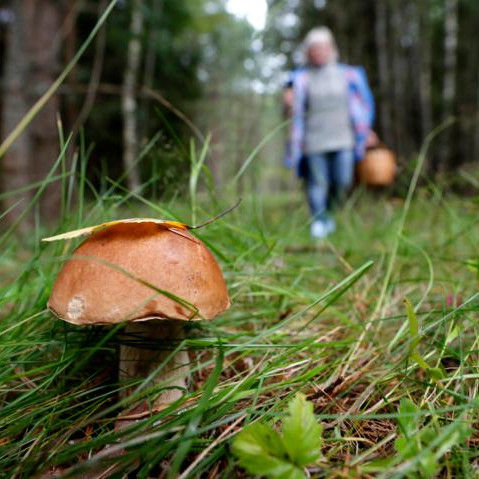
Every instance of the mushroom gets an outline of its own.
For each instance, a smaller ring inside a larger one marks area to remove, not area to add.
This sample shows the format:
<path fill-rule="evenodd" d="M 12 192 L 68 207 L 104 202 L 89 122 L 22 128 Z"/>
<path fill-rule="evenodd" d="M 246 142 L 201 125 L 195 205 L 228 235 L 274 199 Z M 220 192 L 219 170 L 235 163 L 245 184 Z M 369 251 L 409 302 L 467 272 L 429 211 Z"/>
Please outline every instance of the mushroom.
<path fill-rule="evenodd" d="M 120 345 L 119 381 L 125 381 L 149 377 L 163 362 L 168 361 L 151 381 L 165 388 L 153 401 L 153 409 L 159 409 L 181 397 L 185 389 L 189 368 L 188 352 L 180 351 L 172 356 L 172 347 L 164 347 L 167 342 L 184 338 L 184 322 L 213 318 L 227 309 L 230 302 L 225 282 L 220 269 L 213 255 L 200 240 L 187 231 L 188 227 L 180 223 L 143 219 L 112 222 L 47 239 L 48 240 L 64 239 L 91 233 L 89 237 L 77 248 L 58 274 L 48 304 L 49 309 L 59 318 L 76 325 L 111 324 L 126 322 L 125 332 L 135 337 L 137 341 Z M 127 387 L 123 393 L 123 397 L 130 395 L 134 387 Z M 148 348 L 141 344 L 141 340 L 148 341 Z M 151 346 L 156 340 L 160 344 Z"/>
<path fill-rule="evenodd" d="M 394 181 L 397 171 L 396 160 L 394 152 L 389 149 L 382 143 L 378 143 L 378 144 L 367 149 L 365 156 L 358 164 L 358 171 L 359 181 L 367 186 L 376 187 L 385 187 L 391 185 Z"/>

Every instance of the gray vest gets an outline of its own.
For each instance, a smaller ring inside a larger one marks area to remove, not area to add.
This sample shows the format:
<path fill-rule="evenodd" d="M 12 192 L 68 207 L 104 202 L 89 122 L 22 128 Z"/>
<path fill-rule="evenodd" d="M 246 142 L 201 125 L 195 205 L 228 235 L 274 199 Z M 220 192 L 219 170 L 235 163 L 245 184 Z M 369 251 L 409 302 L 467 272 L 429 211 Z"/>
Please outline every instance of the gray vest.
<path fill-rule="evenodd" d="M 307 155 L 354 148 L 354 134 L 349 113 L 347 80 L 344 73 L 336 63 L 331 63 L 323 66 L 311 68 L 309 72 L 307 94 L 307 103 L 305 123 L 304 152 Z"/>

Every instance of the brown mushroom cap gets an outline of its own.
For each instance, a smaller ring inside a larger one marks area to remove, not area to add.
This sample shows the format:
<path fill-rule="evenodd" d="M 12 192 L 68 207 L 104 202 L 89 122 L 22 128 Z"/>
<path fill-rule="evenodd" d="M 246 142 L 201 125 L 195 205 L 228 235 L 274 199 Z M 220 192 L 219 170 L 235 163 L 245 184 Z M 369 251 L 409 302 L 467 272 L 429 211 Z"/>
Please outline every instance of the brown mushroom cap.
<path fill-rule="evenodd" d="M 112 324 L 127 320 L 136 321 L 158 318 L 188 320 L 211 319 L 230 307 L 230 302 L 225 282 L 215 258 L 202 242 L 185 230 L 166 229 L 163 225 L 148 222 L 136 224 L 119 222 L 93 234 L 80 245 L 62 268 L 53 287 L 48 306 L 59 318 L 74 324 Z"/>

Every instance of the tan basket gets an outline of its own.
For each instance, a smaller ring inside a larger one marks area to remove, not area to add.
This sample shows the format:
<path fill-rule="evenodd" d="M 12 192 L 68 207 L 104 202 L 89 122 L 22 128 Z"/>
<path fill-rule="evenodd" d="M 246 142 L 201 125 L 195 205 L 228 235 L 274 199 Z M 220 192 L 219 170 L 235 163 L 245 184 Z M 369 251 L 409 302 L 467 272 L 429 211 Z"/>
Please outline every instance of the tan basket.
<path fill-rule="evenodd" d="M 393 183 L 396 173 L 396 163 L 395 154 L 389 149 L 383 145 L 368 149 L 363 160 L 358 163 L 358 171 L 359 181 L 363 184 L 370 186 L 387 186 Z"/>

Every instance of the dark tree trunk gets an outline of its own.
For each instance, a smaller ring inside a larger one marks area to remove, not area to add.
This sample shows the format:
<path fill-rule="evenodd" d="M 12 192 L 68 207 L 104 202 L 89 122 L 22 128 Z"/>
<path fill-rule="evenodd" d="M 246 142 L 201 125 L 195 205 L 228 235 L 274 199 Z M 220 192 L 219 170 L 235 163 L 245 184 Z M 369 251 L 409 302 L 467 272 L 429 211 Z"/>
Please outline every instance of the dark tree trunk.
<path fill-rule="evenodd" d="M 162 32 L 151 22 L 148 36 L 147 47 L 145 55 L 145 63 L 143 75 L 143 86 L 149 89 L 153 89 L 157 58 L 157 47 L 161 41 L 161 36 Z M 151 101 L 146 98 L 142 102 L 142 113 L 143 123 L 140 127 L 139 132 L 140 141 L 145 136 L 147 136 L 150 122 L 150 107 Z M 151 9 L 151 16 L 155 18 L 159 17 L 163 11 L 163 0 L 152 0 Z"/>
<path fill-rule="evenodd" d="M 442 99 L 442 121 L 444 122 L 454 115 L 454 102 L 456 95 L 456 76 L 457 56 L 458 34 L 458 0 L 445 0 L 444 29 L 444 69 Z M 439 169 L 444 170 L 447 166 L 448 161 L 451 165 L 453 160 L 451 157 L 452 150 L 450 145 L 451 135 L 451 130 L 449 129 L 443 132 L 439 160 Z"/>
<path fill-rule="evenodd" d="M 377 99 L 379 113 L 380 127 L 380 134 L 383 140 L 388 144 L 397 148 L 393 141 L 393 131 L 391 117 L 391 102 L 390 79 L 390 69 L 388 60 L 389 56 L 389 45 L 387 32 L 388 18 L 387 4 L 382 0 L 376 0 L 376 13 L 375 36 L 377 57 L 379 84 L 379 95 Z"/>
<path fill-rule="evenodd" d="M 59 74 L 60 68 L 58 62 L 60 52 L 61 6 L 57 0 L 23 0 L 27 55 L 30 61 L 30 71 L 27 94 L 29 99 L 29 105 L 33 105 L 46 91 Z M 33 120 L 30 126 L 31 141 L 33 150 L 30 160 L 31 175 L 34 182 L 41 181 L 47 176 L 59 154 L 59 149 L 57 125 L 57 115 L 59 111 L 59 96 L 55 94 Z M 40 207 L 42 218 L 54 219 L 60 210 L 60 188 L 58 182 L 47 187 L 40 201 Z"/>
<path fill-rule="evenodd" d="M 77 32 L 76 23 L 80 8 L 80 0 L 72 0 L 68 9 L 68 10 L 65 14 L 65 20 L 63 24 L 62 33 L 64 40 L 64 46 L 62 54 L 63 64 L 68 64 L 73 58 L 76 52 L 77 46 Z M 65 117 L 65 130 L 70 131 L 75 124 L 78 114 L 78 110 L 75 95 L 66 95 L 63 100 L 64 102 L 63 109 Z M 66 80 L 66 84 L 71 90 L 77 80 L 76 75 L 76 69 L 74 68 Z"/>
<path fill-rule="evenodd" d="M 2 123 L 2 138 L 6 137 L 17 125 L 27 112 L 29 105 L 25 94 L 27 83 L 27 76 L 29 69 L 29 63 L 25 53 L 26 49 L 25 42 L 25 22 L 23 21 L 22 2 L 18 0 L 12 3 L 14 20 L 10 25 L 7 33 L 4 78 L 5 90 L 3 100 Z M 24 133 L 13 144 L 2 159 L 2 171 L 0 177 L 2 192 L 12 191 L 23 187 L 29 183 L 30 179 L 29 171 L 31 152 L 31 140 L 30 135 Z M 8 216 L 10 223 L 18 213 L 23 208 L 31 197 L 26 193 L 21 196 L 17 196 L 7 199 L 2 206 L 6 210 L 12 208 L 21 197 L 23 203 L 15 208 Z"/>
<path fill-rule="evenodd" d="M 432 48 L 431 27 L 429 17 L 430 1 L 422 2 L 421 0 L 418 5 L 419 13 L 419 40 L 417 49 L 419 57 L 418 65 L 419 70 L 421 119 L 421 128 L 422 138 L 425 138 L 431 131 L 433 127 L 432 112 L 432 104 L 431 100 L 432 96 L 431 88 L 432 86 L 432 77 L 431 73 L 432 63 Z"/>
<path fill-rule="evenodd" d="M 476 79 L 477 77 L 476 84 L 476 112 L 474 120 L 475 120 L 474 124 L 475 126 L 474 130 L 473 147 L 473 160 L 479 163 L 479 70 L 478 68 Z"/>
<path fill-rule="evenodd" d="M 392 62 L 393 68 L 393 85 L 394 133 L 394 142 L 397 150 L 404 155 L 408 152 L 405 146 L 407 141 L 404 130 L 404 126 L 406 115 L 405 106 L 405 95 L 406 81 L 405 77 L 406 71 L 403 56 L 403 50 L 401 40 L 403 29 L 403 11 L 404 5 L 399 5 L 397 1 L 391 4 L 392 11 L 391 20 L 394 41 L 391 47 Z"/>
<path fill-rule="evenodd" d="M 15 128 L 31 106 L 40 98 L 55 79 L 59 72 L 58 61 L 60 46 L 61 2 L 54 0 L 14 0 L 12 4 L 14 20 L 10 27 L 8 34 L 5 68 L 5 87 L 3 118 L 3 138 Z M 58 155 L 58 139 L 56 121 L 59 105 L 58 95 L 54 95 L 12 146 L 3 159 L 2 191 L 11 191 L 25 186 L 32 182 L 42 181 L 49 172 Z M 54 218 L 59 209 L 60 189 L 58 183 L 47 187 L 40 201 L 40 213 L 44 219 Z M 20 197 L 14 197 L 4 206 L 8 207 Z M 25 207 L 30 196 L 25 194 L 22 199 Z M 16 216 L 17 211 L 11 214 Z"/>

